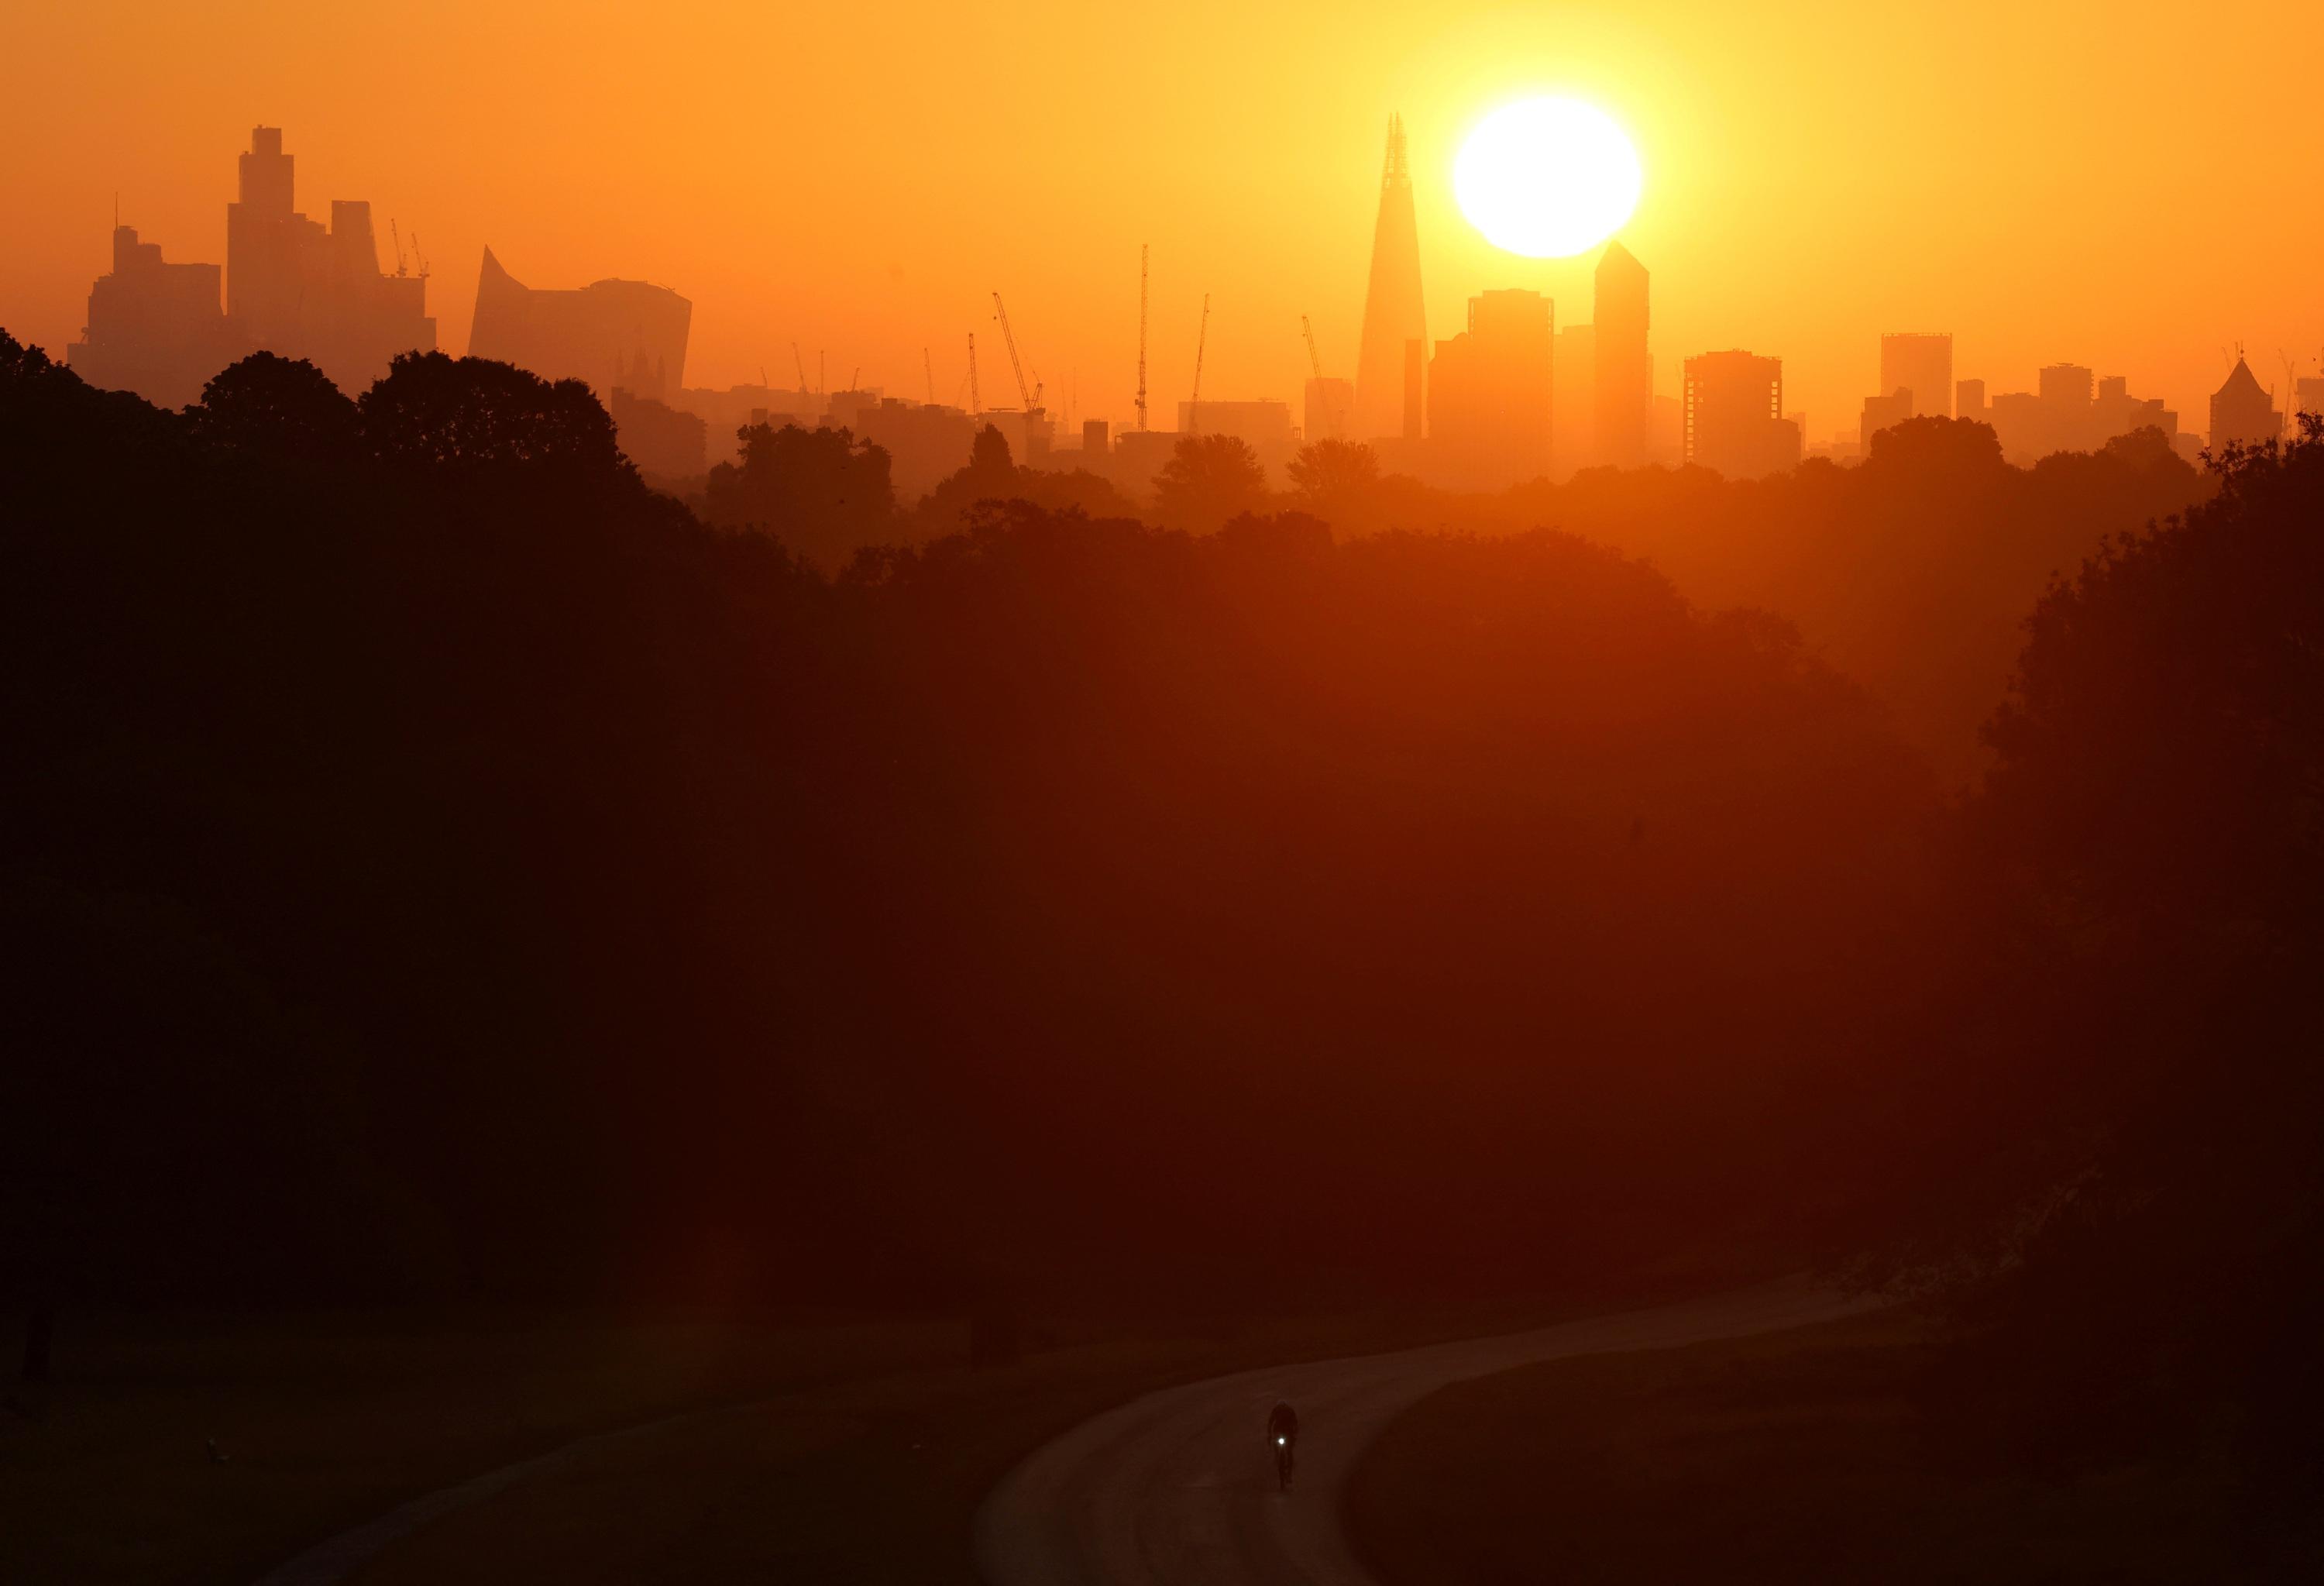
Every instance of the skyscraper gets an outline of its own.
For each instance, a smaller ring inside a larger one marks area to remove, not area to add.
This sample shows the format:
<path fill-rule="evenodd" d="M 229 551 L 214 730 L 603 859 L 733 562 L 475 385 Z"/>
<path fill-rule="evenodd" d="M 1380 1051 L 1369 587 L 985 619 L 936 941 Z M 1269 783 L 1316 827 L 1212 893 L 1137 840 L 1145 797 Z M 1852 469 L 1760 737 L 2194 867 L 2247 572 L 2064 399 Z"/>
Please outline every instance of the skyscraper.
<path fill-rule="evenodd" d="M 2271 393 L 2260 384 L 2241 356 L 2222 386 L 2210 399 L 2209 446 L 2216 449 L 2233 444 L 2253 445 L 2282 438 L 2282 417 L 2274 408 Z"/>
<path fill-rule="evenodd" d="M 1684 364 L 1684 453 L 1687 463 L 1709 467 L 1729 478 L 1754 478 L 1795 466 L 1801 458 L 1801 438 L 1796 425 L 1783 416 L 1782 360 L 1733 350 L 1691 356 Z"/>
<path fill-rule="evenodd" d="M 616 388 L 657 400 L 681 386 L 690 325 L 691 301 L 669 289 L 641 281 L 607 278 L 571 290 L 527 288 L 504 271 L 488 245 L 484 252 L 470 337 L 470 355 L 514 364 L 547 379 L 579 378 L 603 396 Z"/>
<path fill-rule="evenodd" d="M 239 156 L 239 196 L 227 206 L 226 313 L 239 339 L 252 347 L 310 360 L 344 390 L 355 392 L 386 373 L 391 359 L 402 352 L 432 350 L 436 344 L 435 321 L 425 313 L 426 274 L 382 273 L 369 204 L 363 201 L 334 200 L 329 227 L 294 210 L 294 157 L 283 151 L 281 128 L 254 127 L 251 149 Z"/>
<path fill-rule="evenodd" d="M 1951 416 L 1952 387 L 1952 339 L 1950 333 L 1885 334 L 1881 339 L 1881 372 L 1879 390 L 1884 398 L 1902 390 L 1912 392 L 1910 416 L 1946 418 Z"/>
<path fill-rule="evenodd" d="M 1643 466 L 1651 460 L 1653 448 L 1653 378 L 1649 346 L 1648 272 L 1620 243 L 1609 243 L 1595 272 L 1594 344 L 1595 371 L 1595 436 L 1598 461 L 1618 467 Z"/>
<path fill-rule="evenodd" d="M 1437 343 L 1427 389 L 1429 438 L 1441 466 L 1457 482 L 1471 487 L 1496 487 L 1545 476 L 1550 468 L 1553 408 L 1553 305 L 1537 292 L 1520 289 L 1487 291 L 1470 300 L 1468 328 L 1449 340 Z"/>
<path fill-rule="evenodd" d="M 1426 339 L 1413 195 L 1405 133 L 1399 115 L 1390 119 L 1358 364 L 1354 438 L 1360 440 L 1403 434 L 1405 427 L 1406 345 Z"/>
<path fill-rule="evenodd" d="M 157 405 L 177 408 L 199 399 L 204 383 L 236 356 L 228 323 L 220 306 L 220 268 L 217 264 L 165 263 L 160 244 L 140 241 L 135 228 L 116 225 L 113 233 L 112 271 L 92 285 L 82 338 L 66 348 L 68 364 L 93 386 L 134 392 Z"/>
<path fill-rule="evenodd" d="M 1554 361 L 1553 459 L 1555 473 L 1562 477 L 1594 462 L 1594 325 L 1568 325 L 1557 329 Z"/>

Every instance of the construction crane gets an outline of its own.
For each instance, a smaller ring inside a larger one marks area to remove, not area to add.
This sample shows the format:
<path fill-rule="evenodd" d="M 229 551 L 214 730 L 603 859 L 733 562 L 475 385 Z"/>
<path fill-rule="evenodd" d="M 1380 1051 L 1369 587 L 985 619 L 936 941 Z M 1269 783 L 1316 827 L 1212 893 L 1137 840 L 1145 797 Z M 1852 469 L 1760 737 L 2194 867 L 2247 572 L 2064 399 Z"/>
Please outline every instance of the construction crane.
<path fill-rule="evenodd" d="M 792 345 L 800 392 L 804 395 L 810 389 L 804 372 L 803 357 L 798 343 L 794 340 Z"/>
<path fill-rule="evenodd" d="M 973 332 L 968 335 L 968 382 L 971 414 L 981 416 L 982 410 L 977 370 L 975 346 Z"/>
<path fill-rule="evenodd" d="M 1147 342 L 1148 335 L 1148 263 L 1150 244 L 1141 244 L 1140 305 L 1138 373 L 1135 405 L 1139 417 L 1139 429 L 1142 432 L 1148 429 Z"/>
<path fill-rule="evenodd" d="M 1320 362 L 1320 356 L 1308 316 L 1303 314 L 1302 318 L 1303 332 L 1311 358 L 1311 365 L 1314 378 L 1320 381 L 1323 378 Z"/>
<path fill-rule="evenodd" d="M 1032 390 L 1028 390 L 1010 326 L 1000 294 L 997 290 L 992 293 L 997 317 L 1003 329 L 1005 345 L 1010 354 L 1013 372 L 1024 410 L 1028 414 L 1039 412 L 1040 387 L 1038 381 Z"/>
<path fill-rule="evenodd" d="M 931 407 L 936 406 L 932 368 L 932 360 L 928 347 L 924 345 L 924 370 L 927 384 L 927 403 Z"/>
<path fill-rule="evenodd" d="M 1194 371 L 1193 394 L 1189 404 L 1188 418 L 1189 427 L 1194 433 L 1200 434 L 1199 405 L 1200 385 L 1205 349 L 1210 298 L 1207 292 L 1204 298 L 1198 336 L 1197 359 Z"/>
<path fill-rule="evenodd" d="M 396 275 L 401 278 L 407 274 L 404 251 L 401 242 L 397 221 L 392 217 L 391 222 L 391 233 L 397 263 Z"/>

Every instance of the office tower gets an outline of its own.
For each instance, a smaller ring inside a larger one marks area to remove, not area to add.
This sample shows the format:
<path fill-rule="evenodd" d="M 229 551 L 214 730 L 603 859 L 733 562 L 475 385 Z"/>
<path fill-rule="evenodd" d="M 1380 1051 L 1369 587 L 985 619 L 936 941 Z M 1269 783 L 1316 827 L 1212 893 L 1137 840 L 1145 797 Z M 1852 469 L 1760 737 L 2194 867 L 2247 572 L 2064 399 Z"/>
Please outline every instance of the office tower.
<path fill-rule="evenodd" d="M 2324 376 L 2300 376 L 2295 383 L 2295 398 L 2293 410 L 2295 414 L 2324 417 Z"/>
<path fill-rule="evenodd" d="M 135 228 L 116 225 L 112 236 L 112 271 L 94 282 L 88 297 L 87 322 L 80 339 L 66 347 L 66 363 L 87 382 L 100 388 L 130 391 L 161 407 L 179 408 L 199 399 L 204 384 L 237 355 L 220 302 L 221 272 L 217 264 L 166 263 L 158 244 L 141 242 Z"/>
<path fill-rule="evenodd" d="M 1783 417 L 1781 359 L 1732 350 L 1692 356 L 1684 362 L 1684 461 L 1712 469 L 1729 478 L 1754 478 L 1795 466 L 1800 458 L 1800 436 L 1795 427 Z"/>
<path fill-rule="evenodd" d="M 1390 117 L 1358 364 L 1354 438 L 1360 440 L 1403 433 L 1407 411 L 1406 365 L 1408 344 L 1426 339 L 1412 186 L 1406 137 L 1400 116 Z"/>
<path fill-rule="evenodd" d="M 1862 455 L 1869 456 L 1874 436 L 1914 416 L 1915 400 L 1912 390 L 1900 388 L 1886 395 L 1875 395 L 1866 399 L 1859 420 L 1859 444 Z"/>
<path fill-rule="evenodd" d="M 1568 325 L 1556 331 L 1553 365 L 1553 467 L 1557 475 L 1566 475 L 1594 462 L 1594 325 Z"/>
<path fill-rule="evenodd" d="M 2233 444 L 2252 445 L 2282 438 L 2282 418 L 2273 406 L 2272 396 L 2257 381 L 2245 360 L 2240 357 L 2224 383 L 2210 400 L 2209 446 L 2216 450 Z"/>
<path fill-rule="evenodd" d="M 1314 377 L 1305 383 L 1304 438 L 1310 442 L 1330 439 L 1345 440 L 1351 438 L 1356 389 L 1351 382 L 1339 377 Z"/>
<path fill-rule="evenodd" d="M 2139 399 L 2129 394 L 2126 377 L 2117 375 L 2100 378 L 2091 410 L 2090 442 L 2101 446 L 2107 440 L 2144 429 L 2159 429 L 2167 437 L 2176 436 L 2177 413 L 2166 409 L 2162 399 Z"/>
<path fill-rule="evenodd" d="M 1986 381 L 1980 379 L 1964 379 L 1956 383 L 1955 417 L 1982 420 L 1987 417 Z"/>
<path fill-rule="evenodd" d="M 2093 371 L 2086 367 L 2061 364 L 2043 367 L 2038 373 L 2038 394 L 2042 401 L 2061 415 L 2075 413 L 2092 402 Z"/>
<path fill-rule="evenodd" d="M 575 378 L 586 382 L 602 398 L 615 388 L 659 399 L 680 389 L 690 323 L 691 301 L 666 287 L 611 278 L 572 290 L 534 290 L 510 276 L 488 246 L 484 253 L 470 341 L 470 355 L 514 364 L 547 379 Z"/>
<path fill-rule="evenodd" d="M 244 346 L 316 363 L 342 390 L 359 391 L 384 374 L 394 355 L 434 349 L 436 322 L 425 313 L 426 275 L 381 272 L 374 229 L 367 201 L 334 200 L 329 228 L 295 210 L 294 156 L 283 152 L 281 129 L 261 126 L 253 130 L 251 148 L 238 158 L 238 197 L 227 206 L 226 314 Z"/>
<path fill-rule="evenodd" d="M 1448 477 L 1470 487 L 1497 487 L 1545 476 L 1550 469 L 1554 396 L 1554 305 L 1536 291 L 1520 289 L 1488 291 L 1469 300 L 1468 328 L 1448 340 L 1437 342 L 1427 385 L 1428 432 L 1438 469 Z"/>
<path fill-rule="evenodd" d="M 1082 466 L 1100 469 L 1110 451 L 1110 425 L 1105 420 L 1089 420 L 1083 422 Z"/>
<path fill-rule="evenodd" d="M 1643 466 L 1652 459 L 1654 411 L 1652 364 L 1649 347 L 1648 272 L 1620 243 L 1609 243 L 1596 269 L 1594 318 L 1595 438 L 1599 461 L 1619 467 Z"/>
<path fill-rule="evenodd" d="M 1912 392 L 1911 416 L 1949 418 L 1952 411 L 1952 339 L 1950 333 L 1885 334 L 1881 339 L 1881 363 L 1880 392 L 1891 396 L 1900 389 Z"/>

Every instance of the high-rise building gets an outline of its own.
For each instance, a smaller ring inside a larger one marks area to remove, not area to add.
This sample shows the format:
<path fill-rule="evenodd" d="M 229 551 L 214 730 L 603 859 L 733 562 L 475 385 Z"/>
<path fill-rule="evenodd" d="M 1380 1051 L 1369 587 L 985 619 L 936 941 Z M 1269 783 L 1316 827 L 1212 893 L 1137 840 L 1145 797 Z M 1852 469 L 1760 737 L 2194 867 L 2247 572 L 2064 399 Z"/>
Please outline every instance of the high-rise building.
<path fill-rule="evenodd" d="M 1345 440 L 1351 438 L 1354 413 L 1355 388 L 1351 381 L 1335 377 L 1313 377 L 1306 382 L 1305 391 L 1304 437 L 1309 442 L 1329 439 Z"/>
<path fill-rule="evenodd" d="M 1688 464 L 1709 467 L 1729 478 L 1755 478 L 1796 466 L 1801 457 L 1801 438 L 1797 428 L 1783 416 L 1782 360 L 1759 356 L 1740 349 L 1691 356 L 1684 364 L 1684 458 Z"/>
<path fill-rule="evenodd" d="M 1240 438 L 1250 446 L 1264 466 L 1273 471 L 1287 465 L 1297 447 L 1288 402 L 1273 399 L 1218 401 L 1204 399 L 1198 403 L 1181 401 L 1177 405 L 1177 429 L 1181 436 L 1223 435 Z"/>
<path fill-rule="evenodd" d="M 345 391 L 359 391 L 383 375 L 395 355 L 436 347 L 436 322 L 425 313 L 426 274 L 383 273 L 369 204 L 335 199 L 328 228 L 295 210 L 294 157 L 283 151 L 281 128 L 260 126 L 253 130 L 251 149 L 239 156 L 238 197 L 227 206 L 226 313 L 244 346 L 312 362 Z"/>
<path fill-rule="evenodd" d="M 1448 340 L 1437 342 L 1427 384 L 1428 433 L 1437 468 L 1448 479 L 1474 487 L 1493 487 L 1545 476 L 1551 463 L 1554 377 L 1553 304 L 1535 290 L 1517 289 L 1488 291 L 1470 300 L 1468 328 Z"/>
<path fill-rule="evenodd" d="M 1563 476 L 1594 462 L 1594 324 L 1566 325 L 1556 331 L 1553 373 L 1553 464 L 1555 472 Z"/>
<path fill-rule="evenodd" d="M 2061 415 L 2078 412 L 2090 405 L 2093 399 L 2093 372 L 2087 367 L 2064 364 L 2044 366 L 2038 373 L 2038 394 L 2043 403 Z"/>
<path fill-rule="evenodd" d="M 82 338 L 66 347 L 67 363 L 86 381 L 99 388 L 130 391 L 160 406 L 177 409 L 199 399 L 205 383 L 237 356 L 220 300 L 221 270 L 217 264 L 165 263 L 159 244 L 141 242 L 134 228 L 116 224 L 112 236 L 112 271 L 92 284 Z"/>
<path fill-rule="evenodd" d="M 1901 389 L 1912 392 L 1911 416 L 1950 418 L 1952 412 L 1953 378 L 1952 338 L 1950 333 L 1904 333 L 1882 336 L 1880 392 L 1892 395 Z"/>
<path fill-rule="evenodd" d="M 1872 438 L 1877 433 L 1894 427 L 1915 416 L 1914 393 L 1908 389 L 1900 388 L 1885 396 L 1876 395 L 1866 399 L 1859 420 L 1859 455 L 1869 456 L 1872 447 Z"/>
<path fill-rule="evenodd" d="M 1988 417 L 1986 381 L 1980 379 L 1966 379 L 1957 382 L 1956 388 L 1955 417 L 1963 419 L 1983 420 Z"/>
<path fill-rule="evenodd" d="M 2295 414 L 2324 417 L 2324 376 L 2300 376 L 2295 381 L 2293 410 Z"/>
<path fill-rule="evenodd" d="M 1426 337 L 1414 204 L 1406 136 L 1400 116 L 1390 117 L 1358 364 L 1354 439 L 1399 435 L 1406 429 L 1407 345 Z"/>
<path fill-rule="evenodd" d="M 2282 438 L 2282 417 L 2274 408 L 2271 393 L 2262 387 L 2241 356 L 2222 386 L 2210 399 L 2209 446 L 2216 450 L 2234 444 L 2251 445 Z"/>
<path fill-rule="evenodd" d="M 1599 461 L 1619 467 L 1643 466 L 1654 458 L 1654 393 L 1649 337 L 1648 272 L 1619 242 L 1609 243 L 1595 271 L 1594 336 L 1595 442 Z"/>
<path fill-rule="evenodd" d="M 640 281 L 607 278 L 574 290 L 534 290 L 510 276 L 488 246 L 484 253 L 470 341 L 470 355 L 520 365 L 546 379 L 578 378 L 603 397 L 617 388 L 659 399 L 680 389 L 690 323 L 691 301 L 668 288 Z"/>

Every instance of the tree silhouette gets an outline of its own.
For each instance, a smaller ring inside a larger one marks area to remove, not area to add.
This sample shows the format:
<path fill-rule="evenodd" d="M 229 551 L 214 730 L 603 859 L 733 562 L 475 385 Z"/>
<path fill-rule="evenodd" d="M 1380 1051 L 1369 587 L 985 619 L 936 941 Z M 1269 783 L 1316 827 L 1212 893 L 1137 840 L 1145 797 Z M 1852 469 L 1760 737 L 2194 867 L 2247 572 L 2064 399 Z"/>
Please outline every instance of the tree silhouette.
<path fill-rule="evenodd" d="M 1253 449 L 1240 438 L 1223 435 L 1201 435 L 1179 439 L 1156 481 L 1157 512 L 1164 522 L 1174 527 L 1208 532 L 1237 514 L 1261 510 L 1267 500 L 1265 471 Z"/>
<path fill-rule="evenodd" d="M 530 466 L 555 469 L 575 478 L 634 480 L 635 472 L 619 451 L 613 423 L 583 382 L 567 378 L 552 383 L 508 364 L 433 352 L 398 355 L 386 375 L 355 401 L 364 444 L 374 456 L 392 465 L 466 470 Z"/>
<path fill-rule="evenodd" d="M 840 569 L 857 550 L 888 541 L 896 525 L 889 455 L 879 446 L 856 440 L 848 429 L 807 429 L 793 425 L 758 424 L 739 429 L 740 457 L 710 469 L 703 512 L 709 522 L 733 528 L 756 527 L 775 536 L 797 553 L 829 571 Z"/>
<path fill-rule="evenodd" d="M 187 410 L 187 419 L 198 441 L 219 451 L 323 466 L 345 466 L 358 446 L 358 407 L 311 363 L 260 351 L 230 365 L 206 383 L 201 400 Z"/>
<path fill-rule="evenodd" d="M 1327 438 L 1304 446 L 1289 464 L 1287 473 L 1293 486 L 1328 514 L 1336 503 L 1351 501 L 1377 488 L 1380 476 L 1377 455 L 1369 445 Z"/>

